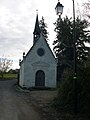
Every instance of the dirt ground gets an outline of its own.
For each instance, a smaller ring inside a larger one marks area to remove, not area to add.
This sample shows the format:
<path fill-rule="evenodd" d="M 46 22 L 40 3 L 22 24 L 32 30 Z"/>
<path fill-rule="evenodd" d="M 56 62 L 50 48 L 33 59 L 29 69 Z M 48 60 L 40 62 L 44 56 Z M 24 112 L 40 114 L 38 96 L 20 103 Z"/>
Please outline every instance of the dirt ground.
<path fill-rule="evenodd" d="M 58 120 L 57 116 L 55 115 L 55 111 L 52 110 L 54 109 L 50 109 L 50 105 L 55 97 L 56 97 L 57 93 L 57 91 L 55 90 L 43 90 L 39 91 L 31 91 L 30 95 L 31 97 L 32 103 L 34 106 L 39 108 L 40 111 L 41 109 L 42 115 L 46 118 L 48 119 L 46 120 Z"/>
<path fill-rule="evenodd" d="M 30 91 L 28 90 L 24 90 L 19 87 L 18 88 L 19 92 L 22 92 L 27 93 L 27 94 L 30 98 L 28 102 L 28 103 L 32 104 L 32 105 L 34 108 L 36 110 L 40 113 L 43 118 L 43 120 L 45 119 L 46 120 L 59 120 L 55 114 L 55 110 L 54 112 L 51 108 L 50 110 L 50 105 L 52 101 L 57 95 L 57 91 L 55 89 L 51 90 L 34 90 Z"/>
<path fill-rule="evenodd" d="M 55 108 L 54 109 L 51 105 L 53 100 L 57 95 L 57 90 L 53 89 L 54 90 L 35 90 L 29 91 L 31 90 L 22 89 L 18 86 L 16 84 L 17 81 L 15 80 L 7 80 L 3 81 L 0 81 L 0 120 L 90 120 L 86 115 L 85 118 L 80 115 L 76 116 L 74 116 L 65 112 L 61 111 L 57 111 L 55 106 Z"/>
<path fill-rule="evenodd" d="M 90 120 L 90 117 L 86 115 L 82 114 L 80 114 L 74 115 L 74 114 L 67 111 L 63 111 L 61 108 L 58 112 L 57 107 L 54 106 L 53 108 L 52 105 L 53 100 L 57 95 L 57 90 L 53 89 L 54 90 L 37 90 L 33 91 L 21 90 L 23 93 L 23 91 L 29 94 L 26 95 L 29 95 L 30 98 L 29 103 L 33 105 L 31 106 L 35 107 L 33 108 L 39 112 L 43 119 L 42 118 L 42 120 L 46 119 L 44 120 Z"/>
<path fill-rule="evenodd" d="M 51 102 L 49 101 L 51 101 L 56 97 L 57 93 L 57 91 L 55 90 L 42 90 L 38 91 L 31 91 L 30 94 L 31 98 L 35 100 L 40 104 L 47 104 Z"/>
<path fill-rule="evenodd" d="M 16 80 L 7 80 L 5 81 L 0 81 L 0 120 L 42 120 L 42 117 L 37 110 L 35 110 L 30 101 L 31 101 L 29 95 L 30 97 L 30 94 L 25 92 L 23 92 L 16 90 L 15 86 Z"/>

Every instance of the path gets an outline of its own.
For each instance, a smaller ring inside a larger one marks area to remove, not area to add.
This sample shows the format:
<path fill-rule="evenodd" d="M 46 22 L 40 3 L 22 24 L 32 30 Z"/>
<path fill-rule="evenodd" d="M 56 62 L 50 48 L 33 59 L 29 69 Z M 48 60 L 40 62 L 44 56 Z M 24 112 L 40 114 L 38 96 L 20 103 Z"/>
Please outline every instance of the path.
<path fill-rule="evenodd" d="M 28 105 L 28 99 L 25 95 L 25 93 L 21 93 L 15 90 L 14 84 L 17 82 L 14 80 L 9 80 L 7 81 L 0 81 L 0 120 L 39 120 L 41 119 L 39 113 L 36 111 L 35 110 L 29 103 Z"/>

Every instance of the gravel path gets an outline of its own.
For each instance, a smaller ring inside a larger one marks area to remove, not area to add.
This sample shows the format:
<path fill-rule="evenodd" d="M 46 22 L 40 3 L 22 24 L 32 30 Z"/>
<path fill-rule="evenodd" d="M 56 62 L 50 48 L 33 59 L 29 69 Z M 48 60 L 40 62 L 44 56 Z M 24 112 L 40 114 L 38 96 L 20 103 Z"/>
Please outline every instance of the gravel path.
<path fill-rule="evenodd" d="M 33 105 L 28 104 L 28 100 L 27 96 L 24 95 L 27 93 L 23 93 L 19 94 L 21 93 L 19 92 L 14 89 L 14 84 L 17 82 L 14 80 L 8 80 L 6 81 L 0 81 L 0 120 L 41 120 L 41 118 L 38 112 L 36 111 L 35 110 L 32 106 Z"/>

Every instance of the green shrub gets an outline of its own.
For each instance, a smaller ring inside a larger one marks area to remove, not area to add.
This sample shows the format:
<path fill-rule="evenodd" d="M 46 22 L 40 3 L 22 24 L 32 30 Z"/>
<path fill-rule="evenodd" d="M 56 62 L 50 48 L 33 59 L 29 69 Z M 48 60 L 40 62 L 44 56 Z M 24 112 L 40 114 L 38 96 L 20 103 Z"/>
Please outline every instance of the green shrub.
<path fill-rule="evenodd" d="M 77 86 L 78 96 L 78 108 L 79 112 L 84 113 L 90 113 L 90 68 L 89 66 L 85 67 L 83 66 L 85 65 L 79 67 L 81 68 L 77 70 L 77 74 L 78 72 L 77 77 L 78 75 L 77 79 L 77 83 L 78 87 Z M 59 87 L 58 92 L 58 94 L 54 101 L 55 108 L 56 106 L 59 109 L 63 109 L 68 111 L 72 111 L 73 107 L 73 76 L 71 71 L 67 72 L 65 72 L 64 76 L 66 75 L 65 79 L 62 80 Z M 67 73 L 69 74 L 66 74 Z"/>
<path fill-rule="evenodd" d="M 80 72 L 79 70 L 78 83 L 78 93 L 79 103 L 80 111 L 83 112 L 89 112 L 90 114 L 90 69 L 88 65 L 85 69 L 84 66 L 81 70 Z"/>

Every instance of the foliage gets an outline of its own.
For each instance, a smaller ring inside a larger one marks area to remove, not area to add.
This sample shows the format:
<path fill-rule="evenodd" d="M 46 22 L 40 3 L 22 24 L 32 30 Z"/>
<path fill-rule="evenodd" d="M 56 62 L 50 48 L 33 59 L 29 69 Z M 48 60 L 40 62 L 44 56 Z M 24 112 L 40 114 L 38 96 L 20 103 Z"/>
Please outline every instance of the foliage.
<path fill-rule="evenodd" d="M 54 47 L 54 50 L 58 59 L 59 62 L 63 62 L 65 65 L 65 63 L 69 65 L 71 65 L 71 61 L 73 61 L 73 22 L 71 18 L 70 19 L 66 16 L 63 20 L 60 18 L 58 18 L 54 25 L 55 25 L 56 38 L 53 43 Z M 85 20 L 82 20 L 77 17 L 76 20 L 75 24 L 76 36 L 76 44 L 77 60 L 79 62 L 83 62 L 85 59 L 86 61 L 86 59 L 88 55 L 88 49 L 85 45 L 85 43 L 90 43 L 90 31 L 86 29 L 89 27 L 89 23 Z"/>
<path fill-rule="evenodd" d="M 72 92 L 72 86 L 73 88 L 72 83 L 73 85 L 72 80 L 72 72 L 69 71 L 69 75 L 67 71 L 69 70 L 65 69 L 64 72 L 64 74 L 62 74 L 66 77 L 60 82 L 58 90 L 58 94 L 56 98 L 55 99 L 54 104 L 58 109 L 71 110 L 72 108 L 72 104 L 73 100 L 72 95 L 73 97 Z M 67 80 L 66 78 L 67 76 Z"/>
<path fill-rule="evenodd" d="M 49 38 L 48 40 L 48 35 L 49 33 L 47 31 L 47 27 L 48 29 L 46 22 L 45 24 L 45 20 L 43 16 L 42 15 L 42 19 L 40 21 L 40 26 L 42 33 L 44 37 L 48 42 Z"/>
<path fill-rule="evenodd" d="M 3 79 L 3 74 L 7 72 L 10 68 L 12 65 L 13 61 L 6 58 L 0 58 L 0 73 Z"/>
<path fill-rule="evenodd" d="M 60 80 L 63 74 L 64 69 L 69 68 L 73 68 L 74 57 L 73 56 L 74 51 L 73 44 L 73 22 L 72 18 L 68 18 L 67 15 L 64 19 L 58 18 L 56 22 L 54 24 L 55 26 L 56 38 L 53 43 L 54 47 L 55 48 L 53 48 L 56 55 L 58 59 L 58 68 L 57 73 L 58 71 L 57 79 Z M 88 53 L 89 49 L 88 47 L 87 47 L 85 43 L 90 43 L 90 31 L 88 29 L 89 24 L 86 20 L 82 20 L 77 17 L 75 21 L 75 25 L 76 37 L 76 50 L 77 62 L 78 64 L 82 63 L 87 60 L 89 52 Z"/>
<path fill-rule="evenodd" d="M 78 87 L 78 91 L 79 105 L 81 111 L 84 112 L 89 112 L 90 114 L 90 93 L 89 95 L 90 91 L 90 61 L 86 61 L 83 66 L 81 65 L 79 70 L 78 73 L 79 73 L 78 80 L 78 85 L 79 83 Z"/>
<path fill-rule="evenodd" d="M 84 9 L 84 15 L 88 17 L 89 19 L 90 17 L 90 13 L 89 15 L 90 9 L 90 0 L 86 1 L 88 2 L 83 3 Z"/>
<path fill-rule="evenodd" d="M 90 91 L 90 61 L 85 62 L 84 64 L 80 64 L 78 67 L 77 81 L 78 87 L 77 86 L 78 96 L 78 110 L 80 113 L 84 113 L 89 115 L 90 113 L 90 93 L 89 95 Z M 69 71 L 69 72 L 64 74 L 64 75 L 66 74 L 67 78 L 67 79 L 65 78 L 62 82 L 61 80 L 60 86 L 58 90 L 58 95 L 55 99 L 54 104 L 58 109 L 62 109 L 68 111 L 73 110 L 73 76 L 72 71 L 68 70 L 65 71 Z M 67 75 L 68 73 L 68 77 Z"/>
<path fill-rule="evenodd" d="M 17 74 L 19 70 L 20 69 L 14 69 L 16 70 L 11 69 L 7 72 L 13 74 Z"/>
<path fill-rule="evenodd" d="M 57 56 L 60 56 L 58 55 L 63 56 L 63 54 L 65 51 L 67 47 L 68 47 L 68 48 L 72 46 L 73 40 L 72 42 L 73 35 L 72 37 L 72 32 L 70 31 L 72 27 L 70 20 L 70 18 L 69 20 L 67 16 L 63 21 L 61 18 L 58 18 L 55 24 L 54 24 L 56 28 L 55 27 L 55 31 L 57 35 L 56 36 L 56 41 L 55 39 L 53 43 L 54 47 L 54 50 Z"/>

